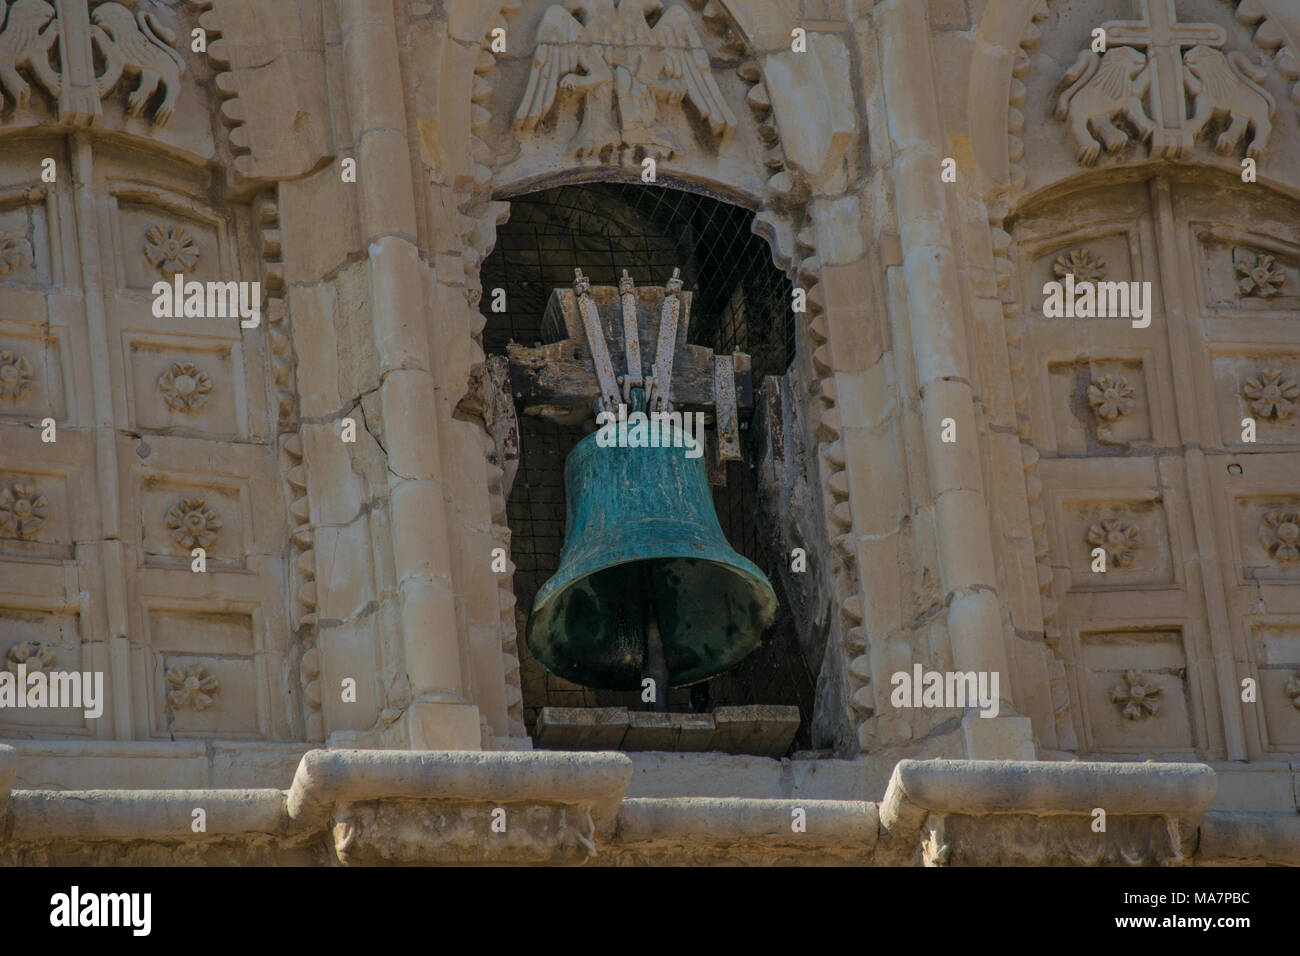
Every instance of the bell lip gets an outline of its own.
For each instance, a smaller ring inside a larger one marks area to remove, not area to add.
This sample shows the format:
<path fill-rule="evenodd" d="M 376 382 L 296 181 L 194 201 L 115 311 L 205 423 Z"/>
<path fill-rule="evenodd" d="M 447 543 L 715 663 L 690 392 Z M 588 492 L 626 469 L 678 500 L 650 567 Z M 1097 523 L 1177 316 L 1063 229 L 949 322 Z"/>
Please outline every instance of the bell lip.
<path fill-rule="evenodd" d="M 746 641 L 735 644 L 717 666 L 685 671 L 671 679 L 669 686 L 674 688 L 692 685 L 730 671 L 762 646 L 764 636 L 774 624 L 779 603 L 770 581 L 751 561 L 736 553 L 735 558 L 749 567 L 739 567 L 733 562 L 715 561 L 739 576 L 742 572 L 752 569 L 761 585 L 762 601 L 758 616 L 759 626 Z M 587 676 L 580 671 L 566 666 L 563 660 L 553 662 L 548 647 L 539 647 L 534 643 L 535 623 L 552 595 L 547 595 L 547 601 L 543 602 L 540 590 L 526 623 L 525 640 L 532 655 L 553 673 L 576 684 L 598 690 L 623 691 L 639 690 L 641 686 L 639 675 L 625 685 L 610 685 L 590 683 Z M 615 561 L 589 572 L 567 578 L 565 584 L 574 584 L 602 571 L 627 562 Z M 649 557 L 641 556 L 633 560 L 673 560 L 679 557 L 698 557 L 694 555 L 662 555 Z"/>

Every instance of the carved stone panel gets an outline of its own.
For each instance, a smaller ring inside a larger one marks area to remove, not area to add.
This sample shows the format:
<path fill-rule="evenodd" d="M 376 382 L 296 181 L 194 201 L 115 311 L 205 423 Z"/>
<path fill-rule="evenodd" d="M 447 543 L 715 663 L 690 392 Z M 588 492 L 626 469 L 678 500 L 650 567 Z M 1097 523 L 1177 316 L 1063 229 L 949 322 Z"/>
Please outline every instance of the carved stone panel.
<path fill-rule="evenodd" d="M 56 612 L 0 606 L 0 670 L 16 675 L 20 663 L 29 675 L 37 671 L 83 672 L 92 669 L 90 657 L 83 653 L 80 615 L 72 611 Z M 47 708 L 33 709 L 0 707 L 0 736 L 52 733 L 60 736 L 71 732 L 85 733 L 89 725 L 83 708 Z"/>
<path fill-rule="evenodd" d="M 1240 549 L 1241 569 L 1246 581 L 1300 581 L 1300 495 L 1271 495 L 1240 495 L 1235 498 L 1234 512 L 1236 536 Z"/>
<path fill-rule="evenodd" d="M 1247 623 L 1259 681 L 1257 703 L 1261 716 L 1264 746 L 1268 749 L 1293 753 L 1300 752 L 1300 618 L 1280 616 L 1252 619 Z"/>
<path fill-rule="evenodd" d="M 1188 664 L 1180 630 L 1143 631 L 1116 630 L 1080 633 L 1081 689 L 1088 721 L 1087 734 L 1093 751 L 1116 754 L 1156 754 L 1191 753 L 1195 747 L 1188 694 Z"/>
<path fill-rule="evenodd" d="M 153 734 L 184 736 L 266 736 L 269 701 L 257 635 L 260 615 L 249 611 L 202 609 L 193 602 L 164 603 L 160 598 L 151 598 L 146 618 L 148 647 L 144 660 L 151 676 L 148 706 Z"/>
<path fill-rule="evenodd" d="M 142 545 L 146 564 L 164 567 L 189 567 L 193 548 L 205 548 L 207 562 L 214 567 L 225 568 L 243 567 L 246 556 L 245 546 L 248 505 L 246 493 L 239 484 L 216 480 L 199 483 L 190 478 L 147 472 L 142 476 L 140 525 L 143 530 Z"/>
<path fill-rule="evenodd" d="M 1083 454 L 1095 455 L 1116 454 L 1152 445 L 1152 398 L 1154 373 L 1140 357 L 1118 357 L 1084 360 L 1048 362 L 1050 406 L 1047 410 L 1055 429 L 1058 454 L 1074 455 Z"/>
<path fill-rule="evenodd" d="M 258 669 L 254 660 L 247 658 L 221 658 L 168 652 L 154 654 L 153 663 L 156 692 L 153 729 L 154 734 L 181 737 L 260 737 L 260 718 L 264 708 L 259 706 Z"/>
<path fill-rule="evenodd" d="M 69 493 L 67 475 L 59 472 L 6 470 L 0 473 L 0 556 L 54 559 L 64 559 L 73 557 L 74 535 L 73 497 Z"/>
<path fill-rule="evenodd" d="M 38 421 L 49 416 L 59 422 L 66 421 L 65 376 L 64 362 L 68 359 L 62 329 L 52 326 L 44 336 L 41 331 L 26 324 L 7 323 L 0 319 L 0 420 Z"/>
<path fill-rule="evenodd" d="M 1067 275 L 1073 275 L 1076 282 L 1129 282 L 1150 277 L 1143 275 L 1143 256 L 1139 224 L 1132 221 L 1102 221 L 1083 228 L 1073 227 L 1069 231 L 1027 245 L 1025 252 L 1030 259 L 1020 277 L 1023 300 L 1034 314 L 1041 316 L 1044 298 L 1042 290 L 1047 282 L 1064 282 Z M 1078 322 L 1097 321 L 1107 324 L 1104 320 L 1080 320 Z"/>
<path fill-rule="evenodd" d="M 1061 503 L 1057 533 L 1062 545 L 1061 553 L 1068 561 L 1071 590 L 1175 584 L 1176 563 L 1163 500 L 1160 496 L 1129 496 L 1120 494 L 1108 499 L 1093 498 L 1090 492 L 1058 492 L 1052 496 Z M 1102 567 L 1103 555 L 1105 572 L 1092 569 Z"/>
<path fill-rule="evenodd" d="M 200 217 L 198 209 L 184 214 L 158 204 L 119 199 L 120 249 L 126 286 L 134 289 L 149 290 L 160 280 L 170 282 L 180 273 L 186 281 L 226 281 L 232 278 L 223 248 L 224 228 L 218 221 Z"/>
<path fill-rule="evenodd" d="M 0 192 L 0 283 L 44 284 L 50 280 L 49 241 L 44 206 L 37 204 L 23 204 L 6 208 Z"/>
<path fill-rule="evenodd" d="M 1197 241 L 1199 262 L 1198 272 L 1206 311 L 1210 314 L 1240 317 L 1263 313 L 1293 314 L 1300 306 L 1300 249 L 1277 239 L 1262 235 L 1243 240 L 1238 233 L 1223 226 L 1197 225 L 1192 228 Z"/>
<path fill-rule="evenodd" d="M 1233 344 L 1213 344 L 1209 350 L 1218 422 L 1224 445 L 1244 450 L 1270 445 L 1290 445 L 1300 443 L 1300 353 L 1281 343 L 1268 350 L 1257 344 Z M 1249 417 L 1251 425 L 1242 424 Z"/>
<path fill-rule="evenodd" d="M 234 342 L 213 338 L 206 342 L 193 336 L 128 336 L 124 342 L 130 371 L 131 422 L 138 428 L 200 433 L 213 437 L 240 435 L 247 415 L 241 349 Z"/>

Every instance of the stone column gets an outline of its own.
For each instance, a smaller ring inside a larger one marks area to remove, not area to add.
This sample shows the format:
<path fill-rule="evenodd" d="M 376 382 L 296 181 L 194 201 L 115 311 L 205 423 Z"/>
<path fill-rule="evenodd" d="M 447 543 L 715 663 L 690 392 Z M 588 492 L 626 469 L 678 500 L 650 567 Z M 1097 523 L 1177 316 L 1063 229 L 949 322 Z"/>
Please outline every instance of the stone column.
<path fill-rule="evenodd" d="M 338 0 L 347 105 L 357 151 L 357 183 L 362 241 L 368 256 L 370 304 L 381 385 L 380 395 L 388 461 L 391 519 L 400 632 L 412 700 L 407 716 L 411 749 L 481 749 L 478 711 L 464 696 L 460 648 L 437 429 L 435 384 L 426 328 L 425 275 L 416 243 L 415 192 L 392 0 Z"/>
<path fill-rule="evenodd" d="M 970 708 L 962 721 L 968 757 L 990 759 L 1034 757 L 1030 719 L 1014 715 L 1008 684 L 1010 676 L 990 538 L 989 513 L 982 483 L 979 443 L 965 334 L 966 325 L 959 271 L 950 237 L 957 232 L 945 191 L 958 186 L 941 182 L 941 162 L 949 153 L 940 120 L 931 42 L 924 4 L 911 0 L 887 0 L 876 7 L 877 33 L 893 154 L 893 180 L 899 221 L 917 387 L 920 393 L 929 482 L 934 501 L 938 557 L 955 669 L 999 674 L 999 718 L 983 718 Z M 956 442 L 941 441 L 942 421 L 951 418 L 956 424 Z"/>

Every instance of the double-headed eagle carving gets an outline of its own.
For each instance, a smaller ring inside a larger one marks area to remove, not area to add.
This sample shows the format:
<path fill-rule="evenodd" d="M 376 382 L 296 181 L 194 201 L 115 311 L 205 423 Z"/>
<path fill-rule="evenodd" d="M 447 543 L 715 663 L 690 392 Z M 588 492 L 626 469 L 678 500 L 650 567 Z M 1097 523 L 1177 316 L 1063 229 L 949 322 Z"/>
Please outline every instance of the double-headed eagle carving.
<path fill-rule="evenodd" d="M 531 72 L 515 120 L 515 129 L 527 133 L 550 114 L 563 93 L 577 93 L 584 100 L 580 125 L 568 148 L 578 159 L 631 150 L 656 159 L 668 159 L 680 148 L 660 114 L 660 104 L 677 105 L 687 99 L 715 137 L 725 137 L 736 127 L 736 119 L 711 72 L 707 51 L 688 10 L 679 3 L 666 8 L 657 0 L 570 0 L 568 7 L 557 5 L 548 8 L 539 26 Z M 652 27 L 647 18 L 659 15 Z"/>

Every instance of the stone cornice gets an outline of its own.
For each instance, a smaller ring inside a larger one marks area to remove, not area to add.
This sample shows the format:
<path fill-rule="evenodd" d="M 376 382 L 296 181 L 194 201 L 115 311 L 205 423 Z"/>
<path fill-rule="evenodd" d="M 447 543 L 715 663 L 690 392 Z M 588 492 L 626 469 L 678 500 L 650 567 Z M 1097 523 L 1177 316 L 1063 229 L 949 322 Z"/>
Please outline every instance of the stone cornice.
<path fill-rule="evenodd" d="M 18 753 L 0 744 L 0 860 L 20 864 L 49 858 L 157 862 L 186 849 L 200 860 L 254 844 L 266 862 L 336 859 L 346 864 L 405 863 L 771 863 L 883 865 L 975 865 L 1013 862 L 1179 864 L 1219 861 L 1292 864 L 1300 860 L 1300 825 L 1292 814 L 1206 812 L 1218 789 L 1214 770 L 1203 764 L 933 760 L 903 760 L 896 766 L 883 800 L 624 797 L 634 769 L 628 757 L 619 753 L 314 750 L 304 755 L 289 789 L 12 791 Z M 194 830 L 195 808 L 205 811 L 203 832 Z"/>

